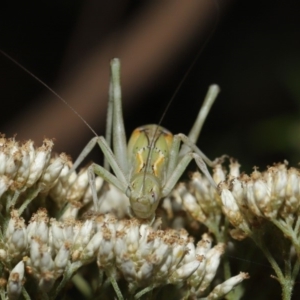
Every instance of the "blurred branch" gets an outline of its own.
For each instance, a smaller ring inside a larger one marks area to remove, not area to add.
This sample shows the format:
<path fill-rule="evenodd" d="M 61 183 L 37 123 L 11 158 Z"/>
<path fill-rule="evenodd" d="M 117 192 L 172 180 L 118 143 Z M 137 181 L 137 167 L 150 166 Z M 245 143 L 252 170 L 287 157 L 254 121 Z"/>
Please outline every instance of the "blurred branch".
<path fill-rule="evenodd" d="M 107 23 L 113 28 L 108 35 L 108 30 L 104 30 L 105 24 L 116 13 L 117 18 L 122 18 L 126 8 L 124 4 L 120 7 L 105 5 L 98 1 L 86 5 L 77 28 L 73 35 L 60 78 L 55 89 L 95 128 L 99 122 L 103 128 L 105 123 L 107 96 L 109 78 L 108 61 L 114 57 L 120 57 L 122 61 L 122 87 L 125 100 L 123 105 L 131 105 L 131 99 L 133 95 L 137 95 L 151 83 L 159 78 L 164 70 L 179 60 L 180 55 L 184 49 L 192 44 L 195 37 L 203 36 L 211 30 L 211 26 L 215 23 L 218 12 L 214 1 L 207 0 L 203 1 L 192 0 L 186 1 L 173 1 L 153 1 L 145 7 L 125 25 L 116 19 Z M 56 138 L 56 151 L 64 150 L 69 152 L 72 147 L 87 141 L 85 125 L 66 108 L 53 96 L 48 94 L 38 101 L 36 108 L 17 120 L 13 120 L 7 133 L 17 133 L 19 139 L 32 139 L 37 142 L 41 141 L 47 131 L 47 136 Z M 103 39 L 99 41 L 97 37 L 98 32 Z M 102 15 L 98 15 L 101 10 Z"/>

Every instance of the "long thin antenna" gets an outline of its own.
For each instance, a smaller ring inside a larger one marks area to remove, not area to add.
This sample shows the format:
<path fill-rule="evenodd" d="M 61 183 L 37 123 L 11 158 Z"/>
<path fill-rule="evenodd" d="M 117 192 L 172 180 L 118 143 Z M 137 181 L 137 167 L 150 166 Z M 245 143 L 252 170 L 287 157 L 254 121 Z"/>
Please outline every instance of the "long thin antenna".
<path fill-rule="evenodd" d="M 164 118 L 166 114 L 178 93 L 180 89 L 196 63 L 198 59 L 216 31 L 217 26 L 219 22 L 220 15 L 220 11 L 219 4 L 215 1 L 213 0 L 214 3 L 217 11 L 217 15 L 214 26 L 209 35 L 195 57 L 187 70 L 184 75 L 174 92 L 170 100 L 165 108 L 156 128 L 154 135 L 155 137 L 157 133 L 160 125 L 161 125 Z M 155 140 L 153 139 L 150 144 L 150 148 L 148 156 L 146 162 L 145 170 L 147 170 L 149 164 L 153 149 L 153 145 L 155 144 Z M 143 186 L 145 185 L 146 173 L 145 171 L 143 182 L 144 182 Z"/>
<path fill-rule="evenodd" d="M 73 113 L 78 116 L 91 131 L 95 136 L 99 136 L 98 135 L 96 132 L 87 122 L 70 104 L 57 93 L 48 85 L 43 81 L 31 72 L 21 64 L 5 52 L 4 51 L 0 49 L 0 53 L 3 55 L 19 67 L 40 83 L 45 87 L 53 94 L 59 99 L 69 108 L 70 108 Z"/>
<path fill-rule="evenodd" d="M 197 61 L 211 39 L 215 32 L 218 24 L 219 22 L 220 15 L 220 11 L 218 3 L 215 1 L 213 1 L 217 10 L 217 15 L 214 26 L 209 35 L 206 39 L 204 43 L 196 55 L 193 61 L 190 65 L 174 92 L 171 98 L 163 112 L 163 113 L 158 123 L 160 126 L 168 110 L 178 93 L 186 79 L 195 65 Z"/>

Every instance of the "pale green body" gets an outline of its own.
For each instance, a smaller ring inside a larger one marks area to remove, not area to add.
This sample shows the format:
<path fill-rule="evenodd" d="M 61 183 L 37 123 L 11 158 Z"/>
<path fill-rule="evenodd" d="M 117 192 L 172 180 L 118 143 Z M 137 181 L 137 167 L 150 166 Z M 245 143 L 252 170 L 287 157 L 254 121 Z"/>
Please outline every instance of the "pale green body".
<path fill-rule="evenodd" d="M 130 203 L 131 213 L 139 218 L 148 219 L 154 219 L 156 209 L 161 199 L 167 196 L 172 190 L 193 158 L 212 185 L 216 186 L 208 170 L 204 161 L 211 166 L 214 165 L 201 151 L 195 144 L 197 140 L 205 119 L 219 91 L 219 87 L 215 85 L 210 86 L 209 90 L 193 126 L 188 136 L 182 134 L 172 135 L 169 131 L 158 125 L 147 125 L 138 128 L 133 132 L 127 146 L 122 112 L 120 78 L 120 62 L 117 58 L 111 61 L 111 75 L 110 94 L 107 117 L 106 137 L 98 136 L 92 139 L 83 150 L 75 162 L 71 171 L 75 170 L 96 144 L 100 146 L 105 158 L 104 167 L 92 163 L 88 171 L 95 209 L 97 211 L 101 204 L 98 200 L 95 185 L 95 173 L 128 196 Z M 110 168 L 114 171 L 114 175 L 110 172 Z M 110 147 L 113 143 L 113 151 Z"/>
<path fill-rule="evenodd" d="M 142 218 L 154 216 L 153 215 L 159 203 L 160 202 L 156 200 L 161 198 L 162 187 L 167 179 L 167 169 L 171 147 L 173 140 L 173 135 L 163 127 L 154 124 L 152 125 L 146 125 L 135 129 L 130 138 L 128 144 L 127 156 L 129 164 L 130 192 L 129 197 L 131 208 L 136 216 Z"/>
<path fill-rule="evenodd" d="M 168 162 L 172 143 L 173 141 L 173 136 L 171 132 L 164 128 L 154 124 L 142 126 L 134 130 L 128 142 L 127 155 L 128 160 L 130 163 L 130 177 L 140 173 L 146 172 L 160 178 L 163 182 L 165 180 L 166 172 L 166 166 Z"/>

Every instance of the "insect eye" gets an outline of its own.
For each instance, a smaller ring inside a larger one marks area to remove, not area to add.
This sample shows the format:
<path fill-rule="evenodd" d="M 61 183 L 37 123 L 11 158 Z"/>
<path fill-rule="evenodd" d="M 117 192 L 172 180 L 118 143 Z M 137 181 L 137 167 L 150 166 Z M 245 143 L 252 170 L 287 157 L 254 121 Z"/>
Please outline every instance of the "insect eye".
<path fill-rule="evenodd" d="M 154 201 L 156 199 L 156 195 L 154 191 L 153 190 L 149 191 L 151 192 L 151 196 Z"/>

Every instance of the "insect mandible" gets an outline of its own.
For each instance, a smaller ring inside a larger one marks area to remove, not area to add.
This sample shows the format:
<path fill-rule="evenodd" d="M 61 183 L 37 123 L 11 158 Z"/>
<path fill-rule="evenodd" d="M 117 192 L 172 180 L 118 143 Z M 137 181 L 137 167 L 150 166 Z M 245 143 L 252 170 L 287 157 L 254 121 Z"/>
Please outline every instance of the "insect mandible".
<path fill-rule="evenodd" d="M 92 190 L 94 204 L 96 212 L 102 204 L 98 202 L 95 184 L 95 174 L 116 187 L 129 198 L 132 215 L 144 219 L 153 219 L 160 200 L 168 195 L 174 187 L 193 158 L 197 165 L 213 186 L 216 186 L 205 164 L 213 167 L 214 163 L 208 159 L 195 144 L 207 115 L 219 91 L 219 86 L 211 85 L 194 124 L 188 136 L 181 133 L 174 135 L 166 129 L 158 125 L 147 125 L 139 127 L 133 131 L 127 146 L 122 110 L 120 75 L 120 60 L 116 58 L 111 61 L 111 75 L 107 121 L 106 137 L 94 137 L 85 147 L 74 163 L 71 172 L 76 169 L 97 143 L 100 147 L 105 157 L 104 167 L 94 163 L 89 166 L 88 172 L 90 185 Z M 113 151 L 110 147 L 112 137 Z M 109 170 L 111 166 L 114 176 Z"/>

